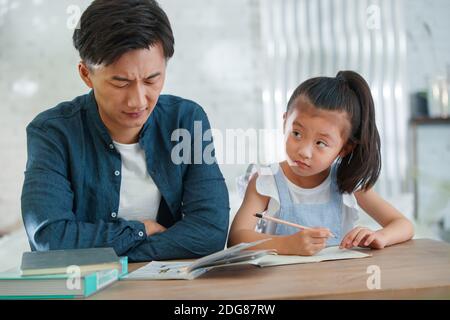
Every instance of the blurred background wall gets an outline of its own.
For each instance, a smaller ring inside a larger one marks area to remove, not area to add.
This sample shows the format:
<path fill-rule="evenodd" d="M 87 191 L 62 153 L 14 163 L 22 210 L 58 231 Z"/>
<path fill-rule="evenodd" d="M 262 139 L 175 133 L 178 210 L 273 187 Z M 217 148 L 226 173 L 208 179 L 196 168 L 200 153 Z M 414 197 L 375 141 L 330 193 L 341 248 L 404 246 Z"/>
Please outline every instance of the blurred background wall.
<path fill-rule="evenodd" d="M 338 69 L 354 69 L 363 73 L 372 84 L 382 84 L 377 89 L 381 95 L 377 102 L 378 121 L 385 135 L 383 158 L 385 162 L 381 192 L 410 218 L 414 217 L 415 167 L 414 134 L 410 119 L 416 115 L 429 116 L 423 106 L 423 101 L 431 89 L 435 79 L 446 77 L 450 63 L 450 43 L 448 33 L 450 29 L 450 0 L 245 0 L 159 0 L 172 22 L 176 43 L 175 57 L 169 62 L 167 83 L 163 92 L 177 95 L 197 101 L 206 111 L 213 127 L 223 132 L 227 129 L 252 129 L 275 128 L 281 121 L 283 103 L 295 85 L 311 76 L 322 75 L 333 76 Z M 20 196 L 26 159 L 25 126 L 40 112 L 88 91 L 78 76 L 77 65 L 79 58 L 71 42 L 74 20 L 92 1 L 57 0 L 0 0 L 0 218 L 0 235 L 20 229 Z M 244 173 L 247 165 L 242 164 L 220 164 L 231 194 L 232 216 L 240 203 L 240 199 L 236 192 L 236 177 Z M 262 138 L 257 144 L 248 146 L 251 151 L 259 147 L 257 161 L 265 162 L 277 156 L 274 141 Z M 375 79 L 371 70 L 355 63 L 353 57 L 359 57 L 368 65 L 375 63 L 380 71 Z M 442 149 L 450 151 L 448 131 L 438 131 L 430 137 L 443 136 Z M 444 186 L 437 200 L 441 202 L 445 212 L 450 193 Z M 358 51 L 358 43 L 365 43 L 366 38 L 375 54 L 367 56 L 364 50 Z M 383 103 L 382 86 L 400 99 Z M 419 229 L 419 235 L 439 237 L 437 230 Z M 377 59 L 376 51 L 390 49 L 384 59 Z M 345 40 L 345 55 L 336 49 Z M 285 79 L 278 97 L 275 86 Z M 398 75 L 393 82 L 388 73 L 396 70 Z M 449 167 L 444 158 L 440 160 L 443 170 Z M 288 56 L 279 56 L 280 50 L 287 50 Z M 394 36 L 389 43 L 383 42 L 386 37 Z M 430 116 L 442 118 L 438 111 Z M 303 59 L 306 49 L 310 58 Z M 325 67 L 319 62 L 324 59 Z"/>
<path fill-rule="evenodd" d="M 0 107 L 3 114 L 0 118 L 0 147 L 3 151 L 0 160 L 1 174 L 0 185 L 0 231 L 15 225 L 20 215 L 20 196 L 26 159 L 26 146 L 25 127 L 38 113 L 62 101 L 69 100 L 88 91 L 78 74 L 77 65 L 79 58 L 71 42 L 73 30 L 68 27 L 76 13 L 74 5 L 83 11 L 91 1 L 56 0 L 0 0 Z M 196 0 L 190 1 L 164 0 L 159 2 L 166 11 L 172 24 L 176 43 L 176 56 L 169 62 L 166 85 L 163 92 L 194 100 L 204 107 L 214 128 L 221 130 L 237 128 L 258 128 L 262 126 L 259 110 L 261 104 L 260 83 L 262 67 L 260 63 L 259 10 L 258 1 L 243 0 L 213 1 Z M 231 188 L 234 189 L 234 177 L 246 169 L 246 165 L 223 165 L 222 170 Z"/>

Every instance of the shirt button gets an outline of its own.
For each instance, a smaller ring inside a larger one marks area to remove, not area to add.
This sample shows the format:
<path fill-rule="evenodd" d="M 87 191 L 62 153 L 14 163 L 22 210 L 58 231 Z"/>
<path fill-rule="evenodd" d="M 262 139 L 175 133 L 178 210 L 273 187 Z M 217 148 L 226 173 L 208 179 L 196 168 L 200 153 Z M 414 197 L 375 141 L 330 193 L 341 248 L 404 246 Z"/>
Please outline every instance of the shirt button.
<path fill-rule="evenodd" d="M 112 144 L 110 144 L 109 147 L 112 151 L 114 149 L 114 145 Z"/>
<path fill-rule="evenodd" d="M 143 237 L 144 235 L 143 231 L 141 231 L 138 233 L 139 237 Z"/>
<path fill-rule="evenodd" d="M 111 214 L 112 218 L 116 218 L 117 217 L 117 213 L 116 212 L 112 212 Z"/>
<path fill-rule="evenodd" d="M 120 171 L 115 171 L 114 175 L 115 173 L 115 176 L 119 176 L 120 175 Z"/>

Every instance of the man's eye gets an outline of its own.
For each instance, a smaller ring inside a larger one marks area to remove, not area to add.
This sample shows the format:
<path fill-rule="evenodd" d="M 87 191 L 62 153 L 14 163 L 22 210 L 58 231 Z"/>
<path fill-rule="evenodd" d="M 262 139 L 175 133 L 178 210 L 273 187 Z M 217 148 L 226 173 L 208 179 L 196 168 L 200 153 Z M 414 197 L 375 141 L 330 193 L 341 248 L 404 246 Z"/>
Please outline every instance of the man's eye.
<path fill-rule="evenodd" d="M 300 132 L 294 131 L 292 131 L 292 135 L 297 138 L 301 137 L 301 136 Z"/>
<path fill-rule="evenodd" d="M 126 83 L 124 84 L 113 84 L 114 87 L 119 88 L 124 88 L 129 84 Z"/>

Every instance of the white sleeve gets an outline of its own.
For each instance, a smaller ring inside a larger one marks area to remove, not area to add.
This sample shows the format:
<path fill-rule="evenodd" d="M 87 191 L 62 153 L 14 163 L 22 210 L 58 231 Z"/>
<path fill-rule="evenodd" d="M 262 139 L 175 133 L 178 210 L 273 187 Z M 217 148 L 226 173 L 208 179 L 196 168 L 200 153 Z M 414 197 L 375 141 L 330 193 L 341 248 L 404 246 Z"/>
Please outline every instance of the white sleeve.
<path fill-rule="evenodd" d="M 350 193 L 345 193 L 342 195 L 343 201 L 343 215 L 344 215 L 342 223 L 343 223 L 343 228 L 345 233 L 349 232 L 352 228 L 353 229 L 355 225 L 359 218 L 359 214 L 360 210 L 361 210 L 353 193 L 349 194 Z"/>
<path fill-rule="evenodd" d="M 236 185 L 238 194 L 241 199 L 243 199 L 249 182 L 249 181 L 255 172 L 256 173 L 258 169 L 257 168 L 258 166 L 254 164 L 250 164 L 247 168 L 245 174 L 241 175 L 236 178 Z"/>
<path fill-rule="evenodd" d="M 258 177 L 256 181 L 256 191 L 260 194 L 264 196 L 270 197 L 270 199 L 266 213 L 272 215 L 277 212 L 280 207 L 280 203 L 278 191 L 275 180 L 273 170 L 268 166 L 260 166 L 258 169 Z"/>

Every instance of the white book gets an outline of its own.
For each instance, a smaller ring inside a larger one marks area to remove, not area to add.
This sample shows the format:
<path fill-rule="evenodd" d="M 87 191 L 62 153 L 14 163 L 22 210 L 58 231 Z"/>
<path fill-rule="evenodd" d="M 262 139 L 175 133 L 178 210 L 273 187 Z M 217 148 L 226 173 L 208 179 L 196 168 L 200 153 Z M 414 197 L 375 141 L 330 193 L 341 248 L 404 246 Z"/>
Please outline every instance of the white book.
<path fill-rule="evenodd" d="M 214 268 L 235 265 L 249 264 L 261 267 L 263 267 L 292 264 L 309 263 L 330 260 L 352 259 L 369 257 L 369 254 L 347 249 L 339 249 L 339 247 L 329 247 L 324 249 L 314 256 L 303 256 L 277 255 L 275 250 L 245 250 L 270 239 L 264 239 L 250 243 L 242 243 L 194 261 L 153 261 L 122 278 L 121 280 L 154 280 L 179 279 L 192 280 Z"/>

